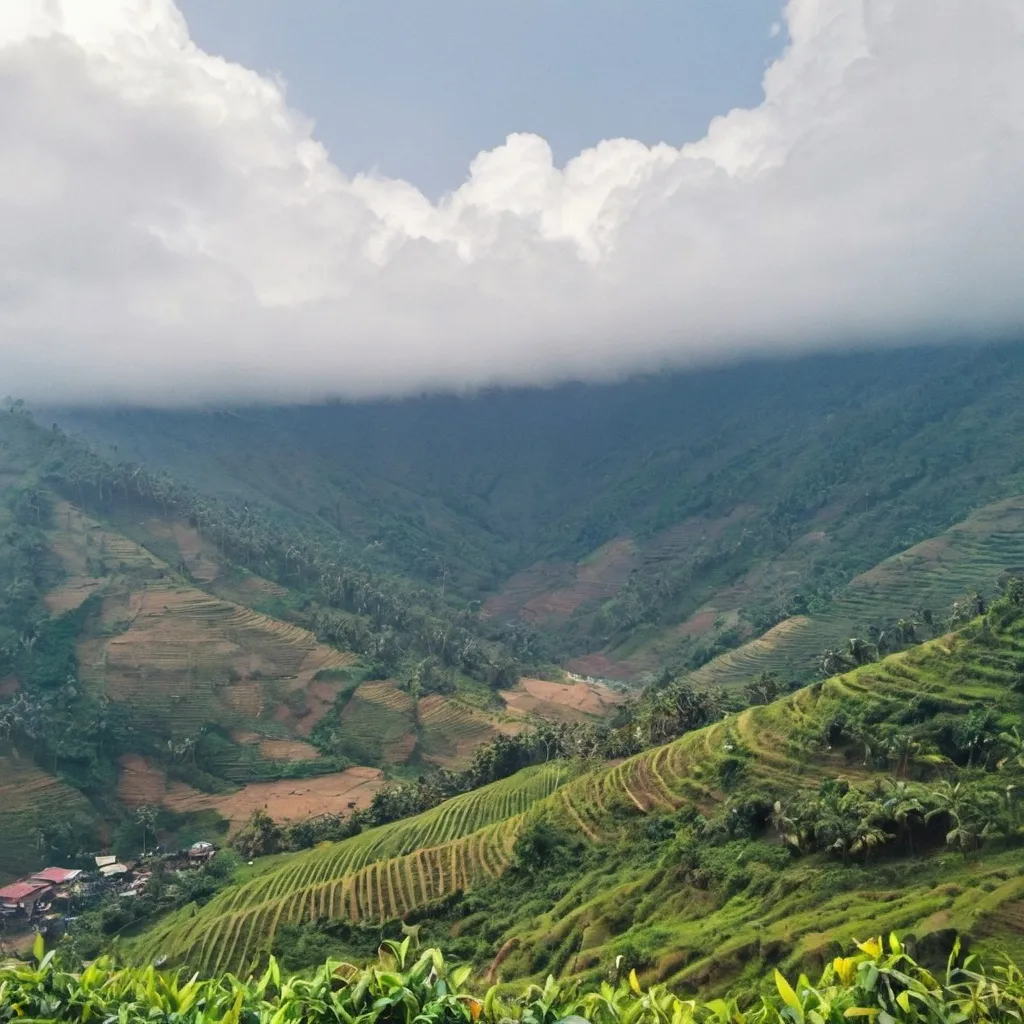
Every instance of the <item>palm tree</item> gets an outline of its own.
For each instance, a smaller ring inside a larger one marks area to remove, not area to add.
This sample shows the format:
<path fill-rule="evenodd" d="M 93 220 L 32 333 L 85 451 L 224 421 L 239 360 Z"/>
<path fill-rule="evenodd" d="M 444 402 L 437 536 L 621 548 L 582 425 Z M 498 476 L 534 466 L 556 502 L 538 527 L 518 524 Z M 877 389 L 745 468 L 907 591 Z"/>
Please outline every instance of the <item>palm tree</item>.
<path fill-rule="evenodd" d="M 824 676 L 829 677 L 842 673 L 851 667 L 846 655 L 840 650 L 833 648 L 828 648 L 823 653 L 819 659 L 819 667 L 821 672 Z"/>
<path fill-rule="evenodd" d="M 789 812 L 780 801 L 775 801 L 770 817 L 770 821 L 775 830 L 786 844 L 796 851 L 800 851 L 802 847 L 801 840 L 802 839 L 798 816 L 790 816 Z"/>
<path fill-rule="evenodd" d="M 849 851 L 855 853 L 864 851 L 866 864 L 872 849 L 885 843 L 894 838 L 893 834 L 887 832 L 877 823 L 876 816 L 880 810 L 880 806 L 868 804 L 855 828 L 856 835 Z"/>
<path fill-rule="evenodd" d="M 897 776 L 907 777 L 910 761 L 921 750 L 921 744 L 908 732 L 900 730 L 890 735 L 885 742 L 886 753 L 894 762 Z"/>
<path fill-rule="evenodd" d="M 901 618 L 897 621 L 896 628 L 899 636 L 902 642 L 909 644 L 916 642 L 916 632 L 918 625 L 917 621 L 912 618 Z"/>
<path fill-rule="evenodd" d="M 857 637 L 853 637 L 848 640 L 847 648 L 849 657 L 855 666 L 860 666 L 868 663 L 876 659 L 877 655 L 876 649 L 869 642 Z"/>
<path fill-rule="evenodd" d="M 910 855 L 914 856 L 913 831 L 915 822 L 925 820 L 925 807 L 920 797 L 920 790 L 905 780 L 887 780 L 886 786 L 888 790 L 882 801 L 882 808 L 887 817 L 896 823 L 901 833 L 905 834 Z"/>
<path fill-rule="evenodd" d="M 1002 769 L 1007 763 L 1020 767 L 1024 767 L 1024 739 L 1018 726 L 1014 725 L 1008 732 L 1001 732 L 998 737 L 999 743 L 1008 751 L 1007 755 L 998 761 L 997 768 Z"/>
<path fill-rule="evenodd" d="M 930 791 L 935 805 L 926 813 L 925 820 L 930 821 L 943 814 L 951 826 L 946 835 L 946 841 L 949 846 L 959 849 L 965 856 L 980 845 L 982 841 L 995 833 L 998 826 L 998 816 L 994 814 L 993 793 L 986 791 L 980 791 L 962 781 L 954 783 L 945 779 Z"/>

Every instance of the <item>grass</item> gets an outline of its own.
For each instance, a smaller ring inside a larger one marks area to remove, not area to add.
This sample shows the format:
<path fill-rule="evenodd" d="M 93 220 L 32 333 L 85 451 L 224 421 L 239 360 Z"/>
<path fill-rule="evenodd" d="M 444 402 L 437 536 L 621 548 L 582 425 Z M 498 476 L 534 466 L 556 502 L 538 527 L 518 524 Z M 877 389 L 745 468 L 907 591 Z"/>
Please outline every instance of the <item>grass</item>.
<path fill-rule="evenodd" d="M 1000 577 L 1008 570 L 1024 565 L 1024 495 L 986 505 L 957 525 L 880 563 L 876 567 L 854 578 L 837 596 L 828 611 L 818 615 L 796 617 L 780 624 L 761 637 L 718 657 L 691 674 L 695 683 L 738 688 L 764 671 L 776 671 L 785 676 L 805 677 L 827 647 L 842 645 L 851 636 L 864 635 L 869 624 L 911 616 L 918 609 L 931 609 L 940 620 L 953 602 L 973 589 L 992 596 Z"/>
<path fill-rule="evenodd" d="M 46 857 L 37 842 L 37 830 L 68 824 L 78 827 L 93 817 L 94 811 L 85 797 L 13 752 L 0 750 L 0 853 L 0 881 L 8 881 L 28 871 L 39 869 Z"/>
<path fill-rule="evenodd" d="M 887 774 L 866 768 L 857 753 L 832 750 L 821 745 L 822 728 L 836 713 L 870 709 L 894 716 L 925 695 L 937 713 L 957 720 L 978 707 L 992 709 L 1006 726 L 1021 719 L 1024 696 L 1016 687 L 1024 664 L 1024 617 L 1009 621 L 1005 614 L 962 631 L 732 716 L 671 743 L 565 781 L 555 766 L 535 769 L 448 802 L 425 814 L 281 861 L 275 869 L 218 896 L 208 907 L 171 919 L 134 949 L 140 958 L 162 951 L 205 971 L 242 968 L 271 944 L 277 927 L 333 917 L 367 923 L 419 911 L 445 896 L 455 907 L 436 911 L 438 928 L 453 926 L 478 957 L 512 943 L 501 968 L 506 978 L 541 977 L 550 970 L 598 979 L 618 954 L 638 950 L 644 976 L 711 991 L 779 961 L 795 966 L 823 962 L 840 945 L 879 928 L 911 930 L 923 944 L 961 929 L 993 948 L 1007 948 L 1024 905 L 1024 849 L 1008 847 L 967 859 L 931 845 L 924 857 L 878 859 L 845 867 L 822 854 L 796 860 L 772 842 L 743 839 L 700 847 L 702 884 L 675 863 L 672 841 L 646 831 L 648 822 L 676 823 L 697 812 L 714 820 L 756 793 L 763 799 L 817 787 L 823 778 L 841 776 L 864 788 Z M 543 819 L 582 845 L 553 876 L 533 884 L 519 873 L 507 876 L 513 845 L 525 827 Z"/>
<path fill-rule="evenodd" d="M 513 777 L 454 798 L 421 815 L 367 831 L 340 843 L 323 845 L 309 852 L 280 858 L 273 867 L 224 892 L 197 913 L 191 906 L 174 914 L 137 942 L 131 954 L 142 959 L 163 954 L 207 971 L 242 969 L 271 944 L 278 926 L 329 917 L 348 917 L 354 921 L 380 920 L 399 916 L 438 898 L 475 885 L 480 879 L 498 877 L 508 864 L 511 847 L 526 813 L 568 780 L 568 769 L 559 763 L 528 769 Z"/>

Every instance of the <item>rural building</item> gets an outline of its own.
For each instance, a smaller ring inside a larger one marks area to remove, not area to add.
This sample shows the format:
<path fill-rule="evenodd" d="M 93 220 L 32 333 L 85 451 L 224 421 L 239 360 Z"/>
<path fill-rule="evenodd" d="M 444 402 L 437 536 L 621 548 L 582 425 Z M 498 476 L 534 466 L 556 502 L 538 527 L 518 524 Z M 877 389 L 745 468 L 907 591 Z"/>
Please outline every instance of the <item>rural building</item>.
<path fill-rule="evenodd" d="M 55 867 L 50 867 L 42 871 L 32 875 L 30 879 L 31 882 L 41 882 L 56 885 L 66 885 L 77 881 L 84 873 L 80 870 Z"/>
<path fill-rule="evenodd" d="M 22 909 L 29 918 L 33 915 L 37 904 L 50 895 L 53 890 L 53 883 L 32 881 L 19 881 L 0 889 L 0 908 L 9 914 Z"/>
<path fill-rule="evenodd" d="M 212 843 L 205 841 L 200 841 L 193 844 L 188 851 L 188 857 L 190 861 L 196 861 L 201 862 L 211 859 L 216 853 L 216 848 Z"/>
<path fill-rule="evenodd" d="M 113 878 L 122 876 L 127 874 L 131 871 L 129 867 L 111 858 L 111 862 L 105 864 L 99 868 L 99 874 L 104 878 Z"/>

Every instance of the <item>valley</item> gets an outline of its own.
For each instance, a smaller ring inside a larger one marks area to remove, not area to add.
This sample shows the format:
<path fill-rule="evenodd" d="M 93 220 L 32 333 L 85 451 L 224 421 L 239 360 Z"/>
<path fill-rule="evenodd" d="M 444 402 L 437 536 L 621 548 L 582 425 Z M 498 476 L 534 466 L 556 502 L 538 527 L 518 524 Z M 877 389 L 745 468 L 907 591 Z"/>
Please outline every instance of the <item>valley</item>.
<path fill-rule="evenodd" d="M 1024 462 L 1013 444 L 981 443 L 983 432 L 1013 436 L 1016 412 L 995 418 L 1024 368 L 1015 349 L 901 355 L 883 381 L 874 356 L 816 358 L 788 367 L 711 372 L 728 399 L 714 411 L 689 377 L 561 392 L 556 403 L 566 429 L 537 462 L 550 396 L 497 393 L 480 398 L 364 405 L 363 451 L 330 439 L 354 434 L 351 408 L 184 413 L 59 411 L 49 431 L 18 406 L 0 415 L 7 637 L 0 695 L 0 780 L 5 802 L 0 882 L 109 849 L 147 875 L 167 857 L 169 877 L 127 910 L 100 900 L 73 931 L 76 950 L 100 951 L 113 933 L 130 962 L 186 966 L 208 976 L 262 970 L 273 956 L 292 970 L 308 970 L 328 954 L 366 962 L 385 938 L 414 934 L 463 958 L 478 978 L 517 990 L 550 974 L 596 986 L 612 963 L 627 962 L 643 983 L 706 994 L 743 990 L 770 969 L 817 970 L 849 943 L 879 929 L 910 936 L 927 960 L 960 936 L 986 955 L 1019 954 L 1020 828 L 1015 793 L 1024 638 L 1016 580 L 1024 568 Z M 197 840 L 220 847 L 207 870 L 175 866 Z M 502 409 L 522 436 L 483 428 Z M 820 389 L 799 409 L 790 397 L 813 382 Z M 421 433 L 446 452 L 419 449 Z"/>

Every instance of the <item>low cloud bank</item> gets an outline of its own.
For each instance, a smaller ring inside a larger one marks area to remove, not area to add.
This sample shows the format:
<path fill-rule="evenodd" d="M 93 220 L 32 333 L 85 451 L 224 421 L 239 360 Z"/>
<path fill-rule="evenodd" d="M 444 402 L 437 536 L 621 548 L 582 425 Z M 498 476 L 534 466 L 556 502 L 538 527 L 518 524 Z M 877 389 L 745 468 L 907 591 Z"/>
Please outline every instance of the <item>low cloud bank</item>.
<path fill-rule="evenodd" d="M 435 205 L 408 182 L 341 173 L 275 82 L 198 49 L 171 0 L 6 0 L 0 11 L 0 390 L 38 400 L 156 403 L 265 399 L 299 401 L 487 385 L 604 378 L 635 370 L 721 361 L 751 354 L 1013 335 L 1024 325 L 1024 5 L 1015 0 L 790 0 L 784 13 L 792 43 L 765 75 L 763 104 L 716 118 L 702 141 L 679 148 L 607 140 L 558 168 L 544 139 L 522 133 L 476 158 L 462 187 Z"/>

